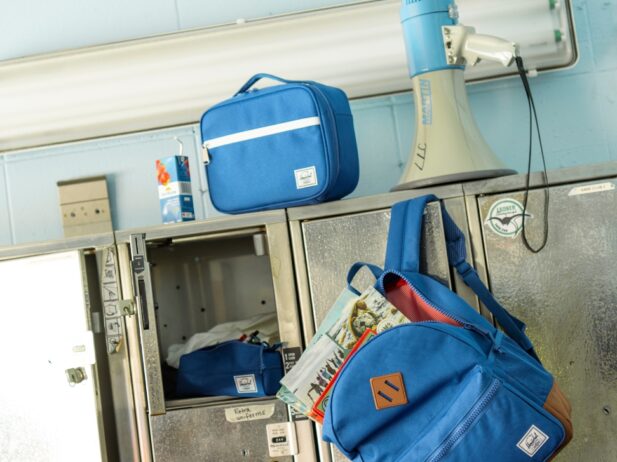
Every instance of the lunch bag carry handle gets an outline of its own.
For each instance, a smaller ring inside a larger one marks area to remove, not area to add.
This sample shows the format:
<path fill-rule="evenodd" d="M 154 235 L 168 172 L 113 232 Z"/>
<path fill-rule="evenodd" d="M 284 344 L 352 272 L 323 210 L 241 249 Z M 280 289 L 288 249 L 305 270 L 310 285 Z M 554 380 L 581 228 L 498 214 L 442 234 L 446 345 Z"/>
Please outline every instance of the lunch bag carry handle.
<path fill-rule="evenodd" d="M 265 73 L 258 73 L 251 77 L 234 95 L 235 96 L 245 93 L 254 85 L 261 79 L 266 78 L 277 81 L 284 84 L 296 83 L 297 84 L 312 84 L 317 85 L 317 82 L 312 81 L 289 80 L 271 74 Z"/>
<path fill-rule="evenodd" d="M 525 333 L 525 324 L 510 313 L 500 305 L 483 283 L 475 270 L 466 260 L 465 237 L 441 204 L 441 208 L 449 265 L 455 268 L 464 281 L 474 292 L 480 300 L 493 315 L 506 334 L 534 359 L 540 362 L 532 343 Z M 439 200 L 435 195 L 426 195 L 415 200 L 402 202 L 394 205 L 392 209 L 386 254 L 385 269 L 403 272 L 419 272 L 420 264 L 420 248 L 423 218 L 426 206 L 430 202 Z"/>

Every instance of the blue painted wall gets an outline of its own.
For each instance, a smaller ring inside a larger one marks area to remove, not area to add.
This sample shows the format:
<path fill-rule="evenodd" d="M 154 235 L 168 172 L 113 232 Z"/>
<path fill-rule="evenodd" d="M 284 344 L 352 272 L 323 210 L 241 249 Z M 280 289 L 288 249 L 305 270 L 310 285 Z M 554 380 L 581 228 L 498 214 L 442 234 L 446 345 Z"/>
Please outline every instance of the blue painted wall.
<path fill-rule="evenodd" d="M 114 226 L 118 229 L 161 223 L 155 165 L 156 159 L 178 154 L 180 147 L 175 137 L 182 141 L 184 155 L 188 156 L 193 173 L 192 189 L 197 220 L 215 214 L 206 189 L 202 190 L 198 163 L 195 126 L 163 130 L 84 143 L 78 143 L 5 156 L 4 167 L 8 179 L 5 190 L 9 197 L 10 210 L 8 224 L 9 242 L 18 243 L 59 238 L 63 236 L 57 185 L 58 180 L 102 175 L 106 175 Z M 7 237 L 0 227 L 0 237 Z"/>
<path fill-rule="evenodd" d="M 356 2 L 360 0 L 234 0 L 225 4 L 211 0 L 108 0 L 104 1 L 90 0 L 22 0 L 18 1 L 2 0 L 0 4 L 0 61 L 15 58 L 63 50 L 117 42 L 221 24 L 232 23 L 241 18 L 247 20 Z"/>
<path fill-rule="evenodd" d="M 0 245 L 61 238 L 62 232 L 56 182 L 73 178 L 105 174 L 108 179 L 114 226 L 119 229 L 160 224 L 154 162 L 158 158 L 174 154 L 177 150 L 176 135 L 183 140 L 186 154 L 190 156 L 197 217 L 202 219 L 216 214 L 208 198 L 207 187 L 198 163 L 199 140 L 197 126 L 176 128 L 4 155 L 0 157 Z M 573 0 L 581 60 L 575 68 L 539 76 L 531 81 L 540 120 L 549 169 L 617 160 L 617 53 L 613 45 L 617 40 L 617 0 Z M 364 196 L 386 191 L 397 182 L 407 159 L 413 135 L 414 119 L 413 101 L 410 93 L 358 100 L 352 103 L 360 152 L 362 175 L 354 196 Z M 509 79 L 468 86 L 470 102 L 482 132 L 493 149 L 511 167 L 523 172 L 526 168 L 528 125 L 526 100 L 519 79 Z M 271 0 L 272 14 L 281 12 L 285 2 Z M 196 0 L 176 0 L 180 13 Z M 158 33 L 161 22 L 154 21 L 150 33 Z M 153 9 L 161 0 L 148 3 L 147 9 Z M 7 16 L 1 15 L 0 30 Z"/>

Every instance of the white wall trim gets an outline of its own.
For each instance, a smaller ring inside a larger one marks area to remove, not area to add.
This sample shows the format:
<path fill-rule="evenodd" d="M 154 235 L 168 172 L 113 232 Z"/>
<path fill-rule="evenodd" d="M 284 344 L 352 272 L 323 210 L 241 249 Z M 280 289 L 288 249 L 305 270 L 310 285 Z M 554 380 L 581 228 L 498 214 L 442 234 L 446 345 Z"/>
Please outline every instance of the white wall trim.
<path fill-rule="evenodd" d="M 343 88 L 352 98 L 402 91 L 410 89 L 404 47 L 398 12 L 400 0 L 385 0 L 365 3 L 320 11 L 135 41 L 9 62 L 0 65 L 0 152 L 196 122 L 206 108 L 230 96 L 252 75 L 258 72 L 268 72 L 292 79 L 311 79 Z"/>
<path fill-rule="evenodd" d="M 197 122 L 206 108 L 230 96 L 255 72 L 268 72 L 290 78 L 312 79 L 344 88 L 353 97 L 403 90 L 409 86 L 396 2 L 375 2 L 230 26 L 177 34 L 12 62 L 0 66 L 0 152 L 28 147 Z"/>

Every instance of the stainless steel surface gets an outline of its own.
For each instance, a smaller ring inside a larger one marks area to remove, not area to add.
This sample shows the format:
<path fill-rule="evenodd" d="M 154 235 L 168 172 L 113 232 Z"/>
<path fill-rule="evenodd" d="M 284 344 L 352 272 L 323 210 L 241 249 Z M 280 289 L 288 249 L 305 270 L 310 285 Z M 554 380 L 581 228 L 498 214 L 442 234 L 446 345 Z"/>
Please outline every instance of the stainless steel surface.
<path fill-rule="evenodd" d="M 114 245 L 114 235 L 111 233 L 93 235 L 52 241 L 47 241 L 30 243 L 10 246 L 0 247 L 0 260 L 17 257 L 41 255 L 66 251 L 93 248 L 99 248 Z"/>
<path fill-rule="evenodd" d="M 269 252 L 273 286 L 276 302 L 276 308 L 281 340 L 289 347 L 302 347 L 303 344 L 300 325 L 301 325 L 296 299 L 296 290 L 290 241 L 286 223 L 266 225 L 266 233 Z"/>
<path fill-rule="evenodd" d="M 485 223 L 489 209 L 497 200 L 504 198 L 522 199 L 521 192 L 479 198 L 480 213 L 492 289 L 503 305 L 528 324 L 528 331 L 546 367 L 553 372 L 573 406 L 574 440 L 557 458 L 564 462 L 594 461 L 605 462 L 614 461 L 617 456 L 617 310 L 617 286 L 614 275 L 617 258 L 617 238 L 616 189 L 581 194 L 582 190 L 573 188 L 590 184 L 617 183 L 617 178 L 550 188 L 550 231 L 547 247 L 536 256 L 524 248 L 520 235 L 514 239 L 497 235 Z M 528 228 L 529 239 L 535 246 L 540 241 L 543 228 L 542 210 L 543 192 L 539 190 L 531 192 L 528 211 L 532 213 Z"/>
<path fill-rule="evenodd" d="M 390 217 L 389 209 L 382 210 L 323 219 L 309 220 L 302 223 L 303 237 L 312 311 L 312 322 L 316 325 L 320 324 L 328 310 L 346 285 L 346 272 L 352 264 L 358 261 L 373 263 L 383 268 Z M 425 222 L 421 264 L 424 270 L 446 284 L 450 285 L 450 275 L 447 258 L 441 212 L 438 204 L 430 204 L 425 218 Z M 373 279 L 366 274 L 360 274 L 353 285 L 360 290 L 374 283 Z M 332 458 L 336 461 L 343 461 L 347 460 L 336 448 L 332 447 Z M 331 457 L 323 444 L 320 448 L 323 460 Z M 306 304 L 306 293 L 303 298 Z"/>
<path fill-rule="evenodd" d="M 201 407 L 169 411 L 166 415 L 152 417 L 153 445 L 156 462 L 239 462 L 244 461 L 257 462 L 291 462 L 293 457 L 270 458 L 268 452 L 268 444 L 265 426 L 270 423 L 287 422 L 287 407 L 280 400 L 264 400 L 249 402 L 243 400 L 237 404 L 224 406 Z M 262 419 L 237 422 L 230 422 L 224 409 L 245 409 L 251 406 L 272 406 L 273 413 L 271 417 Z"/>
<path fill-rule="evenodd" d="M 450 216 L 465 236 L 465 240 L 467 256 L 467 261 L 473 265 L 473 252 L 467 217 L 467 212 L 464 197 L 458 197 L 445 200 L 443 204 Z M 474 293 L 463 281 L 456 271 L 451 271 L 453 278 L 453 290 L 473 307 L 478 309 L 479 305 L 478 300 Z"/>
<path fill-rule="evenodd" d="M 347 271 L 352 264 L 358 261 L 368 262 L 383 267 L 390 216 L 390 210 L 375 211 L 320 220 L 307 221 L 302 224 L 312 304 L 315 325 L 319 325 L 327 311 L 332 305 L 345 286 Z M 430 204 L 425 220 L 423 254 L 430 257 L 421 259 L 427 272 L 446 284 L 450 284 L 450 277 L 440 211 L 438 204 Z M 365 271 L 356 277 L 354 286 L 361 291 L 375 281 Z"/>
<path fill-rule="evenodd" d="M 161 359 L 159 347 L 151 272 L 147 252 L 145 236 L 138 234 L 132 236 L 130 245 L 133 279 L 136 298 L 137 314 L 145 379 L 147 394 L 148 412 L 150 416 L 165 414 L 165 401 L 161 365 Z M 141 267 L 136 271 L 136 261 L 141 261 Z"/>
<path fill-rule="evenodd" d="M 173 224 L 151 227 L 117 231 L 115 235 L 117 243 L 130 241 L 130 236 L 134 234 L 146 234 L 147 240 L 166 238 L 188 238 L 201 235 L 227 231 L 232 231 L 265 225 L 265 224 L 286 222 L 286 215 L 284 210 L 273 210 L 264 212 L 250 213 L 238 215 L 231 215 L 198 221 Z"/>
<path fill-rule="evenodd" d="M 117 269 L 115 248 L 110 247 L 103 250 L 102 261 L 98 272 L 100 273 L 100 288 L 103 307 L 102 308 L 105 326 L 106 349 L 108 353 L 113 354 L 119 351 L 125 339 L 125 335 L 122 320 L 123 313 L 120 308 L 120 292 L 119 281 L 117 275 Z"/>
<path fill-rule="evenodd" d="M 130 370 L 129 380 L 130 382 L 127 386 L 127 395 L 118 399 L 121 400 L 126 399 L 129 413 L 134 413 L 135 424 L 131 426 L 131 451 L 121 452 L 122 460 L 148 462 L 152 461 L 152 454 L 149 422 L 147 414 L 147 405 L 145 379 L 143 369 L 143 359 L 141 353 L 141 345 L 137 315 L 124 317 L 128 357 L 128 366 Z M 131 258 L 129 244 L 119 244 L 117 248 L 118 263 L 122 298 L 127 299 L 135 299 L 135 294 L 133 288 L 133 276 L 130 262 Z M 121 374 L 125 374 L 125 367 L 123 364 Z M 125 376 L 120 380 L 128 380 Z"/>
<path fill-rule="evenodd" d="M 291 243 L 286 223 L 279 223 L 266 225 L 267 246 L 269 253 L 273 285 L 276 302 L 277 315 L 280 335 L 285 347 L 303 347 L 301 321 L 296 299 L 296 288 L 294 277 Z M 293 459 L 297 462 L 312 462 L 317 460 L 315 441 L 314 426 L 309 420 L 295 422 L 299 454 Z"/>
<path fill-rule="evenodd" d="M 412 190 L 344 200 L 329 202 L 317 205 L 301 207 L 296 207 L 288 209 L 288 216 L 290 221 L 297 221 L 360 213 L 375 210 L 390 208 L 394 203 L 431 193 L 442 199 L 454 197 L 459 197 L 463 195 L 463 190 L 461 185 L 448 185 L 427 189 Z"/>
<path fill-rule="evenodd" d="M 217 240 L 223 238 L 227 238 L 235 236 L 246 236 L 253 233 L 259 233 L 263 231 L 263 226 L 253 226 L 248 228 L 242 228 L 235 230 L 228 230 L 203 234 L 191 235 L 187 237 L 174 237 L 169 240 L 174 244 L 198 241 Z"/>
<path fill-rule="evenodd" d="M 291 246 L 284 211 L 255 215 L 250 220 L 228 217 L 213 222 L 165 227 L 164 232 L 145 230 L 144 234 L 131 236 L 131 258 L 144 257 L 143 264 L 131 267 L 125 262 L 123 272 L 133 272 L 135 279 L 130 290 L 146 295 L 146 318 L 139 299 L 136 307 L 143 357 L 132 359 L 134 376 L 140 372 L 136 366 L 142 364 L 145 372 L 145 398 L 148 402 L 148 416 L 153 460 L 228 460 L 237 460 L 230 455 L 246 449 L 246 460 L 263 460 L 252 457 L 257 453 L 249 439 L 243 442 L 221 432 L 221 425 L 209 417 L 224 406 L 245 406 L 246 400 L 226 400 L 219 397 L 176 400 L 164 389 L 161 365 L 171 344 L 181 343 L 196 333 L 206 331 L 220 323 L 248 318 L 259 313 L 276 311 L 281 340 L 289 347 L 302 346 L 302 330 L 297 305 Z M 312 462 L 316 460 L 314 433 L 312 423 L 306 421 L 295 423 L 299 454 L 292 458 L 297 462 Z M 149 456 L 144 433 L 145 410 L 137 402 L 144 399 L 136 390 L 135 395 L 142 453 L 144 459 Z M 283 409 L 284 415 L 276 418 L 278 422 L 289 421 L 287 406 L 277 401 L 277 407 Z M 202 429 L 192 442 L 185 438 L 198 427 Z M 251 424 L 265 433 L 266 420 Z M 186 415 L 207 417 L 196 425 Z M 173 422 L 176 427 L 172 433 L 162 422 Z M 224 449 L 230 457 L 216 459 Z M 126 245 L 120 244 L 118 252 L 126 254 Z M 129 328 L 130 316 L 127 320 L 127 332 Z M 144 284 L 139 290 L 140 278 Z M 134 330 L 129 337 L 136 337 Z M 134 387 L 141 385 L 134 380 Z M 264 435 L 263 446 L 267 443 Z M 205 443 L 209 448 L 204 452 Z"/>
<path fill-rule="evenodd" d="M 548 171 L 548 178 L 549 184 L 554 186 L 576 182 L 612 177 L 617 176 L 617 162 L 613 161 L 611 162 L 575 167 L 554 170 Z M 462 187 L 466 196 L 494 194 L 509 191 L 523 190 L 525 187 L 526 174 L 518 174 L 495 179 L 477 181 L 463 184 Z M 541 172 L 533 172 L 530 178 L 530 184 L 532 188 L 537 187 L 542 187 L 544 183 Z"/>
<path fill-rule="evenodd" d="M 102 303 L 100 297 L 100 275 L 96 262 L 97 251 L 83 251 L 79 252 L 84 305 L 88 314 L 86 321 L 91 337 L 87 343 L 92 343 L 91 347 L 94 354 L 94 359 L 90 359 L 87 363 L 93 363 L 94 367 L 84 368 L 82 372 L 77 371 L 73 379 L 79 379 L 83 373 L 83 380 L 92 380 L 97 394 L 96 403 L 98 434 L 103 460 L 105 461 L 118 459 L 115 419 L 113 405 L 113 400 L 107 356 L 105 352 L 105 337 L 99 329 L 98 333 L 94 331 L 92 324 L 94 317 L 99 317 L 102 310 Z M 86 342 L 73 348 L 77 350 L 87 350 Z"/>
<path fill-rule="evenodd" d="M 488 273 L 486 266 L 486 259 L 482 229 L 482 223 L 480 219 L 477 200 L 476 196 L 470 196 L 464 198 L 466 208 L 468 228 L 468 241 L 467 239 L 468 252 L 467 261 L 473 266 L 484 284 L 489 288 Z M 493 320 L 492 315 L 484 305 L 476 297 L 476 304 L 471 306 L 476 306 L 480 305 L 480 312 L 488 319 Z M 457 285 L 458 293 L 461 293 L 460 288 L 467 286 L 463 283 Z M 467 288 L 468 294 L 471 289 Z"/>
<path fill-rule="evenodd" d="M 106 361 L 108 366 L 107 375 L 108 385 L 113 396 L 113 413 L 115 417 L 115 423 L 119 458 L 123 461 L 139 461 L 139 453 L 138 434 L 130 366 L 128 342 L 125 319 L 125 310 L 132 311 L 134 316 L 134 305 L 131 300 L 112 300 L 121 298 L 121 284 L 117 251 L 115 247 L 107 247 L 96 253 L 97 277 L 99 281 L 101 300 L 100 310 L 105 320 L 105 333 L 109 330 L 108 322 L 112 322 L 112 331 L 117 324 L 119 330 L 118 335 L 106 335 L 100 343 L 100 350 L 106 351 Z"/>
<path fill-rule="evenodd" d="M 150 318 L 150 328 L 157 332 L 161 360 L 167 357 L 170 346 L 184 343 L 195 334 L 206 332 L 218 324 L 246 319 L 258 314 L 276 312 L 276 306 L 270 257 L 263 255 L 258 257 L 255 253 L 253 233 L 223 237 L 216 240 L 195 240 L 163 245 L 150 241 L 148 250 L 156 319 Z M 291 279 L 293 272 L 281 275 Z"/>
<path fill-rule="evenodd" d="M 313 314 L 310 295 L 310 291 L 303 237 L 301 223 L 297 221 L 291 221 L 289 224 L 290 235 L 292 246 L 292 251 L 296 273 L 296 284 L 302 322 L 301 327 L 305 345 L 312 338 L 315 332 L 315 326 L 313 320 Z M 317 440 L 317 449 L 318 453 L 316 459 L 322 462 L 331 462 L 331 451 L 329 445 L 323 442 L 321 436 L 321 427 L 308 421 L 303 424 L 310 427 Z"/>
<path fill-rule="evenodd" d="M 306 264 L 306 256 L 304 250 L 304 241 L 301 222 L 297 221 L 290 221 L 289 226 L 296 279 L 296 284 L 302 323 L 302 332 L 304 340 L 304 344 L 308 343 L 315 333 L 315 326 L 313 322 L 313 313 L 311 301 L 308 272 Z"/>
<path fill-rule="evenodd" d="M 118 308 L 120 312 L 123 316 L 133 316 L 137 313 L 136 312 L 135 304 L 133 300 L 119 300 L 118 303 Z"/>

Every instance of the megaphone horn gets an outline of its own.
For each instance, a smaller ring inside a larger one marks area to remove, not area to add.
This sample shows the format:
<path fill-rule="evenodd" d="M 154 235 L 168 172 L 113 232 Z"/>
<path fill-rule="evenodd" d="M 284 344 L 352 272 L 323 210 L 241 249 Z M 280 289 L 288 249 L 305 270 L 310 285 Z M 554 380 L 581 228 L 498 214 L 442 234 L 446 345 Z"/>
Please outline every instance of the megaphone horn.
<path fill-rule="evenodd" d="M 416 130 L 410 158 L 399 184 L 393 190 L 411 189 L 514 174 L 492 151 L 481 134 L 470 110 L 464 78 L 465 64 L 474 65 L 482 59 L 500 62 L 505 66 L 511 65 L 518 53 L 518 44 L 495 37 L 476 34 L 474 28 L 458 25 L 458 12 L 452 0 L 402 0 L 401 16 L 416 110 Z"/>

